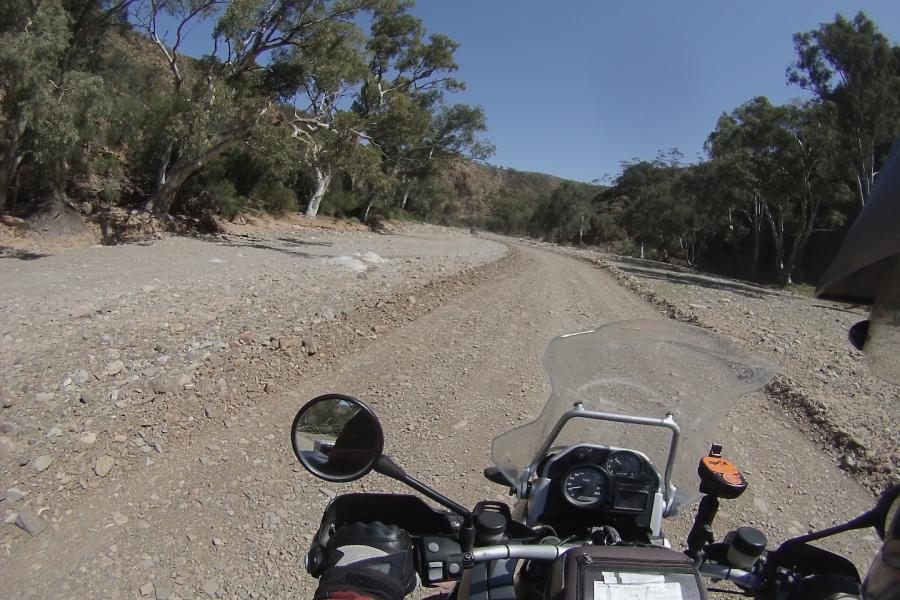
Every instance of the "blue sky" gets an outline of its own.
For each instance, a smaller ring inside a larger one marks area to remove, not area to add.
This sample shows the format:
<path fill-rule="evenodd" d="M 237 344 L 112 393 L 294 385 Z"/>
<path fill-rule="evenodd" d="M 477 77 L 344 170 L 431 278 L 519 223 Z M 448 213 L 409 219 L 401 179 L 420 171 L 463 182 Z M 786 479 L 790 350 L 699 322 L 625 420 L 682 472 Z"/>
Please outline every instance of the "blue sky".
<path fill-rule="evenodd" d="M 420 0 L 416 11 L 429 29 L 447 34 L 458 41 L 459 76 L 469 88 L 458 99 L 485 107 L 490 129 L 488 136 L 498 149 L 490 163 L 588 181 L 618 172 L 620 161 L 635 157 L 653 159 L 659 149 L 679 148 L 688 162 L 695 161 L 718 117 L 756 95 L 765 95 L 778 104 L 802 95 L 802 90 L 786 85 L 785 70 L 794 58 L 792 35 L 832 20 L 837 12 L 849 17 L 862 9 L 894 44 L 900 43 L 900 1 L 866 2 L 833 2 L 828 0 L 727 2 L 722 1 L 612 2 L 577 0 L 554 2 L 525 0 Z"/>
<path fill-rule="evenodd" d="M 658 150 L 681 149 L 686 162 L 695 162 L 701 154 L 703 143 L 719 116 L 755 96 L 765 95 L 778 104 L 802 95 L 802 90 L 786 85 L 785 70 L 794 58 L 792 34 L 813 29 L 840 13 L 849 17 L 862 9 L 894 44 L 900 43 L 900 1 L 842 2 L 827 0 L 754 0 L 750 2 L 699 1 L 609 2 L 598 0 L 420 0 L 414 10 L 430 32 L 445 33 L 462 44 L 457 53 L 458 77 L 467 83 L 467 91 L 454 95 L 450 100 L 481 105 L 486 112 L 490 129 L 486 136 L 498 149 L 490 163 L 587 181 L 618 173 L 620 162 L 631 158 L 654 159 Z M 184 49 L 190 54 L 201 54 L 209 45 L 208 28 L 200 26 Z"/>

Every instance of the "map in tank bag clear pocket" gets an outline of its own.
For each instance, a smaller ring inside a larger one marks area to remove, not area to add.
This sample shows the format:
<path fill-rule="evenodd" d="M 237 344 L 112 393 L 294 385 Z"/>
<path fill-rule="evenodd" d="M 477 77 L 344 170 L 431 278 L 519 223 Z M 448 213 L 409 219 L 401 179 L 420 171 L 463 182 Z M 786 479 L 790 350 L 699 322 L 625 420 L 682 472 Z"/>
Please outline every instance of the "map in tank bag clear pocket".
<path fill-rule="evenodd" d="M 684 600 L 679 582 L 665 582 L 665 576 L 642 573 L 614 572 L 603 572 L 603 581 L 594 582 L 593 600 Z"/>

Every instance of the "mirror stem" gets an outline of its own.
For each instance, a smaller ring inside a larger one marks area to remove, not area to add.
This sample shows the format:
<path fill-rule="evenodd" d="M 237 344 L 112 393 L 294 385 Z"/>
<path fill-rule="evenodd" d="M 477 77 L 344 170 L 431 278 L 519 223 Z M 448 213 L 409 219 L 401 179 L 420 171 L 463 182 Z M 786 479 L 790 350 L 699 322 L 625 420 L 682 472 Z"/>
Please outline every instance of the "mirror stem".
<path fill-rule="evenodd" d="M 790 539 L 784 542 L 779 549 L 783 549 L 791 545 L 813 541 L 851 530 L 860 529 L 875 526 L 875 521 L 872 510 L 850 521 L 843 524 L 831 527 L 826 529 Z"/>
<path fill-rule="evenodd" d="M 407 474 L 407 473 L 386 455 L 382 455 L 376 463 L 374 467 L 375 471 L 407 485 L 413 489 L 455 513 L 465 518 L 465 525 L 471 525 L 473 516 L 471 512 L 464 507 L 448 498 Z"/>

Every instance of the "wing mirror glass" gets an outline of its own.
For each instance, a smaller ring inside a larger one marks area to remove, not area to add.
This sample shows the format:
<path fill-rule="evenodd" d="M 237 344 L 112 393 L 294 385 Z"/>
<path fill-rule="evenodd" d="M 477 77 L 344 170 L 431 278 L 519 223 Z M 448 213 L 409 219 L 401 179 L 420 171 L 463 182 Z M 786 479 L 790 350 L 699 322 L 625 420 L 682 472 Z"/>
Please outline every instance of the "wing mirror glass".
<path fill-rule="evenodd" d="M 334 482 L 348 482 L 358 479 L 370 472 L 383 453 L 383 433 L 380 423 L 371 409 L 354 397 L 338 394 L 326 394 L 310 401 L 299 410 L 292 424 L 292 445 L 295 454 L 303 466 L 318 478 Z"/>

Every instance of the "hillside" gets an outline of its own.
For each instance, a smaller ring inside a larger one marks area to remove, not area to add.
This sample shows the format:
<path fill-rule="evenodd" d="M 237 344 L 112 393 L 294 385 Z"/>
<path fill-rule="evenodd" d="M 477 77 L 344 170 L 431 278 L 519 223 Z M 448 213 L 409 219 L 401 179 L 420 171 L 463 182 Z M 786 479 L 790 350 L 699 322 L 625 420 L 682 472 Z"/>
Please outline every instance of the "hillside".
<path fill-rule="evenodd" d="M 513 169 L 480 164 L 468 161 L 460 160 L 449 164 L 442 174 L 442 178 L 456 197 L 462 213 L 473 215 L 487 215 L 491 213 L 492 200 L 506 196 L 533 198 L 548 195 L 565 180 L 555 176 L 541 173 L 518 171 Z"/>

